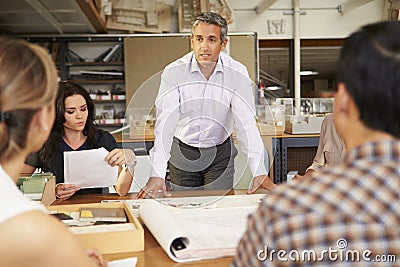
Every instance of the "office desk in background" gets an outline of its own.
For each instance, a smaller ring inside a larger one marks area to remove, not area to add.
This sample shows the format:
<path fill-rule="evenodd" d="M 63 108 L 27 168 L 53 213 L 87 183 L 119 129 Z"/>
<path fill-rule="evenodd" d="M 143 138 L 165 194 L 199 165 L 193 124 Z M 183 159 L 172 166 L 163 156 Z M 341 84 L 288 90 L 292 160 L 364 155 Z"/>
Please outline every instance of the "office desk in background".
<path fill-rule="evenodd" d="M 146 227 L 143 225 L 144 230 L 145 250 L 140 252 L 125 253 L 109 255 L 105 256 L 107 260 L 112 260 L 130 257 L 138 257 L 137 267 L 182 267 L 206 266 L 221 267 L 227 267 L 232 260 L 232 257 L 221 258 L 210 260 L 197 261 L 186 263 L 177 263 L 171 260 L 160 246 L 156 240 Z M 70 199 L 62 201 L 58 199 L 52 204 L 55 205 L 81 204 L 90 203 L 98 203 L 104 200 L 108 200 L 112 199 L 117 200 L 125 200 L 134 199 L 137 193 L 133 193 L 122 197 L 115 194 L 93 194 L 73 195 Z M 246 194 L 246 190 L 241 190 L 221 191 L 217 190 L 213 191 L 202 191 L 194 191 L 172 192 L 172 197 L 186 197 L 205 196 L 234 195 Z M 262 190 L 261 189 L 258 193 L 267 192 Z"/>
<path fill-rule="evenodd" d="M 264 144 L 269 142 L 264 140 L 265 139 L 272 138 L 272 149 L 274 152 L 272 165 L 270 176 L 274 178 L 274 183 L 279 183 L 286 182 L 286 174 L 290 171 L 297 171 L 301 174 L 304 174 L 305 170 L 311 165 L 318 147 L 319 139 L 319 134 L 288 134 L 286 133 L 280 136 L 275 136 L 261 135 L 264 142 Z M 140 139 L 132 139 L 128 136 L 114 135 L 120 147 L 132 149 L 138 155 L 145 155 L 151 149 L 154 144 L 154 135 L 147 135 Z"/>
<path fill-rule="evenodd" d="M 315 156 L 318 147 L 319 141 L 319 134 L 289 134 L 285 133 L 284 135 L 275 137 L 275 144 L 276 146 L 274 160 L 274 182 L 279 183 L 286 182 L 286 176 L 289 171 L 297 171 L 301 174 L 304 174 L 306 169 L 311 165 Z"/>

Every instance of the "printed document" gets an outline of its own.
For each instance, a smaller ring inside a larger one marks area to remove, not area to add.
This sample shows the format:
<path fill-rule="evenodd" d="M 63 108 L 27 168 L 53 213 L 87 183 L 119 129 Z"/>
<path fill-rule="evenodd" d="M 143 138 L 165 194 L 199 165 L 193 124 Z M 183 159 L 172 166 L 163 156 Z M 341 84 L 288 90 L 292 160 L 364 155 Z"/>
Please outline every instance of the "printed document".
<path fill-rule="evenodd" d="M 84 188 L 107 187 L 116 184 L 118 175 L 118 166 L 112 167 L 103 160 L 109 153 L 104 147 L 97 149 L 64 152 L 64 167 L 65 183 L 70 184 L 74 184 L 80 188 Z"/>

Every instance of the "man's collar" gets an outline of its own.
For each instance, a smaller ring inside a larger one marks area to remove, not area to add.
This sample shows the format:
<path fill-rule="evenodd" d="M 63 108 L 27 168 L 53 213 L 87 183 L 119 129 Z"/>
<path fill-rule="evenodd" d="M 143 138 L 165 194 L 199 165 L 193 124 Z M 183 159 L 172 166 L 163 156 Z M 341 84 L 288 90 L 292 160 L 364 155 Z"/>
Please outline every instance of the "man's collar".
<path fill-rule="evenodd" d="M 197 61 L 193 52 L 192 51 L 192 56 L 189 62 L 190 66 L 190 71 L 193 72 L 201 72 L 199 65 Z M 219 55 L 218 60 L 218 61 L 214 70 L 214 72 L 223 72 L 223 60 L 221 56 L 222 51 Z"/>

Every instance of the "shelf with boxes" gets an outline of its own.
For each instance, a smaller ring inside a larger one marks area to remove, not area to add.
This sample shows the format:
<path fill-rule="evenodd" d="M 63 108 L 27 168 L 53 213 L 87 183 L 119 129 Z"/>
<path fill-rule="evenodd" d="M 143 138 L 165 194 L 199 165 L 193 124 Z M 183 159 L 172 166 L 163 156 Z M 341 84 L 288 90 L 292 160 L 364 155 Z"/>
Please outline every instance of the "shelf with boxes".
<path fill-rule="evenodd" d="M 48 49 L 54 60 L 59 71 L 60 80 L 72 80 L 87 89 L 91 97 L 94 101 L 96 116 L 96 124 L 102 128 L 108 130 L 114 128 L 123 126 L 125 119 L 126 96 L 125 89 L 124 57 L 123 36 L 113 35 L 80 35 L 73 34 L 69 35 L 58 35 L 54 36 L 44 35 L 40 35 L 24 36 L 28 41 L 37 43 Z"/>
<path fill-rule="evenodd" d="M 77 40 L 69 40 L 66 45 L 66 68 L 68 75 L 68 79 L 72 80 L 86 88 L 89 92 L 95 104 L 95 116 L 96 124 L 105 129 L 118 127 L 122 127 L 125 122 L 125 81 L 123 57 L 123 38 L 101 38 L 97 39 L 92 37 L 85 40 L 85 38 Z"/>
<path fill-rule="evenodd" d="M 325 115 L 333 112 L 333 98 L 276 98 L 276 105 L 282 106 L 284 108 L 285 128 L 285 132 L 292 134 L 320 134 L 321 125 Z"/>

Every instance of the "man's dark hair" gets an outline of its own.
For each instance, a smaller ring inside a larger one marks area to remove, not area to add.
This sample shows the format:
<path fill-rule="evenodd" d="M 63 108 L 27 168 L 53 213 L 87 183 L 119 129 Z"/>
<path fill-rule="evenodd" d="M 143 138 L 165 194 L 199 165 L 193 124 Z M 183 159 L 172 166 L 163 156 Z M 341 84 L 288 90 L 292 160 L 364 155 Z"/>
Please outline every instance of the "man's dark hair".
<path fill-rule="evenodd" d="M 400 42 L 400 21 L 387 21 L 364 26 L 358 31 L 352 34 L 345 42 L 340 54 L 337 72 L 337 82 L 343 82 L 349 93 L 353 98 L 360 112 L 360 119 L 367 127 L 389 133 L 396 137 L 400 137 Z"/>
<path fill-rule="evenodd" d="M 207 24 L 212 24 L 220 27 L 221 29 L 220 38 L 222 43 L 227 37 L 228 30 L 227 21 L 223 17 L 218 14 L 214 12 L 204 12 L 195 18 L 195 19 L 193 23 L 192 30 L 192 34 L 194 34 L 194 30 L 197 25 L 201 22 L 203 22 Z"/>

